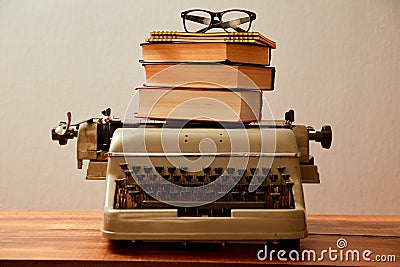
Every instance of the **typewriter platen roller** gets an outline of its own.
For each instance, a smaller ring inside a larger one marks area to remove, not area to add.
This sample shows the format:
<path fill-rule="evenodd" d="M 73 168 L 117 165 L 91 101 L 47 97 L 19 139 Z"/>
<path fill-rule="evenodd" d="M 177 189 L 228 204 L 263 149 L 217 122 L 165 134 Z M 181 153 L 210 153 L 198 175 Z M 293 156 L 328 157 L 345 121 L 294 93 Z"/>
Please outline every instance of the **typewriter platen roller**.
<path fill-rule="evenodd" d="M 332 140 L 331 126 L 324 126 L 319 132 L 310 127 L 292 124 L 294 116 L 293 111 L 286 113 L 285 120 L 254 123 L 239 127 L 235 124 L 230 125 L 189 123 L 180 128 L 172 122 L 140 121 L 133 123 L 124 123 L 110 116 L 110 109 L 103 112 L 104 118 L 92 119 L 74 125 L 70 125 L 70 115 L 67 123 L 62 123 L 52 131 L 53 140 L 58 140 L 60 144 L 66 144 L 68 140 L 77 137 L 77 148 L 78 168 L 82 167 L 82 160 L 89 160 L 87 179 L 106 179 L 107 186 L 102 230 L 103 236 L 113 239 L 165 241 L 217 241 L 264 242 L 268 240 L 300 239 L 307 236 L 304 201 L 302 183 L 319 183 L 319 176 L 314 161 L 309 152 L 309 141 L 313 140 L 321 143 L 322 147 L 329 148 Z"/>

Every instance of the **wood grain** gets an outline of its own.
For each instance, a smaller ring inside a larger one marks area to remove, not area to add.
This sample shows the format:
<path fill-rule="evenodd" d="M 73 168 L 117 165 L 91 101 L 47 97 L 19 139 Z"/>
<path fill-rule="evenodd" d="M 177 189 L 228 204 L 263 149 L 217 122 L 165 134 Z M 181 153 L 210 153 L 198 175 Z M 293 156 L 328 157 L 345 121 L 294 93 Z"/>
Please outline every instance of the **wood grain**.
<path fill-rule="evenodd" d="M 356 249 L 360 251 L 367 249 L 373 251 L 371 258 L 375 255 L 396 255 L 396 262 L 388 262 L 382 263 L 361 261 L 357 262 L 330 261 L 327 257 L 322 262 L 281 262 L 277 260 L 261 262 L 257 258 L 257 252 L 262 249 L 263 245 L 233 244 L 227 244 L 224 248 L 219 244 L 189 244 L 185 247 L 180 243 L 148 243 L 112 242 L 102 237 L 99 230 L 101 225 L 102 211 L 0 211 L 0 266 L 148 266 L 186 266 L 190 263 L 199 266 L 245 266 L 271 263 L 276 266 L 291 265 L 340 266 L 395 266 L 400 264 L 400 216 L 351 216 L 329 215 L 309 215 L 307 219 L 310 236 L 301 241 L 300 250 L 313 249 L 318 253 L 330 247 L 337 249 L 336 244 L 337 238 L 346 238 L 348 245 L 347 249 Z"/>

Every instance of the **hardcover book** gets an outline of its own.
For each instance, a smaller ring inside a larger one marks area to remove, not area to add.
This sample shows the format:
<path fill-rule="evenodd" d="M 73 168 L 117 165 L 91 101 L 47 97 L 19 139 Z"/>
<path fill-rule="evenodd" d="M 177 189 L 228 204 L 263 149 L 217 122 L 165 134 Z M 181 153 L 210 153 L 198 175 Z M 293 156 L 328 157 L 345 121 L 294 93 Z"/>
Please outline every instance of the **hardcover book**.
<path fill-rule="evenodd" d="M 204 121 L 239 122 L 253 122 L 261 119 L 262 97 L 261 91 L 251 90 L 240 91 L 222 90 L 210 90 L 198 88 L 189 89 L 185 88 L 144 88 L 137 88 L 140 98 L 138 112 L 135 117 L 162 120 L 181 120 Z"/>
<path fill-rule="evenodd" d="M 182 43 L 162 42 L 154 43 L 142 43 L 142 60 L 149 62 L 231 62 L 253 64 L 266 65 L 270 65 L 270 47 L 245 43 L 219 42 L 215 43 L 211 42 L 192 42 Z"/>
<path fill-rule="evenodd" d="M 270 90 L 274 90 L 275 71 L 275 67 L 260 66 L 256 66 L 241 64 L 232 65 L 218 64 L 197 64 L 193 63 L 185 64 L 175 64 L 171 63 L 159 64 L 150 64 L 147 62 L 143 62 L 146 74 L 146 86 L 177 87 L 190 87 L 207 88 L 211 89 L 216 88 L 234 88 L 247 89 Z"/>

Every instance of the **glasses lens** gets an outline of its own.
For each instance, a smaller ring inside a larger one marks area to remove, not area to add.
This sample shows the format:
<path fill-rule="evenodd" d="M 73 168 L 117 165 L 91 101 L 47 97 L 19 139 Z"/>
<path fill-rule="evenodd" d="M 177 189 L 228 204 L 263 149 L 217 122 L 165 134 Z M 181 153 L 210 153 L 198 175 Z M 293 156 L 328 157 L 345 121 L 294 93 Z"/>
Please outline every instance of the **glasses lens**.
<path fill-rule="evenodd" d="M 209 13 L 202 11 L 192 11 L 188 13 L 187 13 L 184 20 L 185 26 L 187 31 L 190 32 L 196 32 L 205 29 L 209 27 L 211 23 L 211 16 Z"/>
<path fill-rule="evenodd" d="M 250 27 L 250 23 L 251 21 L 250 17 L 246 12 L 240 11 L 230 11 L 225 13 L 224 13 L 222 17 L 222 22 L 224 26 L 224 30 L 230 32 L 235 32 L 248 31 Z"/>

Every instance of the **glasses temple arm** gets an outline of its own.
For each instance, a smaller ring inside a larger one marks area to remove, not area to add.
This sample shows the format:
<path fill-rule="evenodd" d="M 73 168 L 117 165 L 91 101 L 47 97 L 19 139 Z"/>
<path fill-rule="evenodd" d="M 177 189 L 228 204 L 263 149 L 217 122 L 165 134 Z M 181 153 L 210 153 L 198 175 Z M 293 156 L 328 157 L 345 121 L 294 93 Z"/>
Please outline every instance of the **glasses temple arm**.
<path fill-rule="evenodd" d="M 207 27 L 201 29 L 195 32 L 198 33 L 204 33 L 209 29 L 208 25 Z"/>
<path fill-rule="evenodd" d="M 237 32 L 246 32 L 246 31 L 239 27 L 235 27 L 237 28 L 232 28 Z"/>

